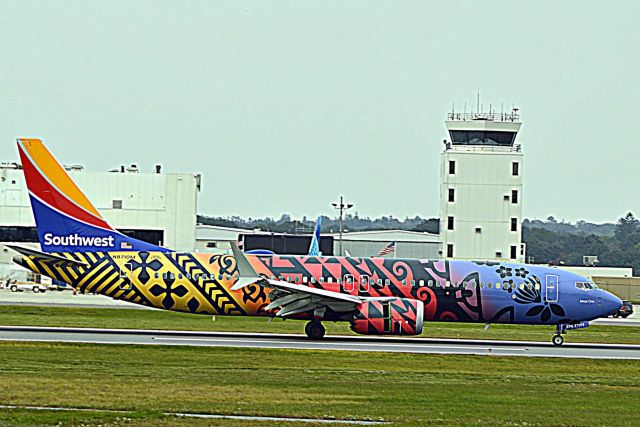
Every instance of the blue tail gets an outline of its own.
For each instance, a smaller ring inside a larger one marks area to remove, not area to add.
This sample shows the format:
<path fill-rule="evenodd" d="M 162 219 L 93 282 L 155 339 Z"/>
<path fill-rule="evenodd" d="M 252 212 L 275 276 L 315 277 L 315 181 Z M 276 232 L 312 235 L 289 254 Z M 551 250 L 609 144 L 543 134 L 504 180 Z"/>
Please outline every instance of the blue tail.
<path fill-rule="evenodd" d="M 308 256 L 321 256 L 322 254 L 319 247 L 320 237 L 320 233 L 322 218 L 320 215 L 317 219 L 314 232 L 310 246 Z"/>

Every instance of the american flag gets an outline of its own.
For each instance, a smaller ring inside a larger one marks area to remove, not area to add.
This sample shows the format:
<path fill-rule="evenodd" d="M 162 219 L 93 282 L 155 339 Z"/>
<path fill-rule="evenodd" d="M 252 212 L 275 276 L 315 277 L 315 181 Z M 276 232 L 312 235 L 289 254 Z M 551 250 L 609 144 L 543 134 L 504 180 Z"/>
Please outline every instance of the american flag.
<path fill-rule="evenodd" d="M 385 247 L 379 251 L 378 256 L 382 256 L 395 252 L 395 248 L 396 242 L 391 242 Z"/>

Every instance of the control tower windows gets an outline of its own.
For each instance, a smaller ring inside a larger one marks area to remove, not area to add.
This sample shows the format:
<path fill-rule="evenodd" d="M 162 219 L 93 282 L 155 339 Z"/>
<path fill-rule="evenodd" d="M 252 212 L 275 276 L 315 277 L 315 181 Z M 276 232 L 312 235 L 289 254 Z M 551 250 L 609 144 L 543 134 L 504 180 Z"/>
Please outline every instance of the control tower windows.
<path fill-rule="evenodd" d="M 449 189 L 448 190 L 448 201 L 450 202 L 454 202 L 455 200 L 455 189 L 451 188 Z"/>
<path fill-rule="evenodd" d="M 449 163 L 449 174 L 452 175 L 456 173 L 456 164 L 454 160 L 450 160 Z"/>
<path fill-rule="evenodd" d="M 513 162 L 512 165 L 512 176 L 519 176 L 519 162 Z"/>
<path fill-rule="evenodd" d="M 511 197 L 511 201 L 513 204 L 517 204 L 518 202 L 518 190 L 512 190 Z"/>
<path fill-rule="evenodd" d="M 453 230 L 454 228 L 454 218 L 453 216 L 449 216 L 448 218 L 447 225 L 447 229 L 449 230 Z"/>
<path fill-rule="evenodd" d="M 510 249 L 510 258 L 512 259 L 516 259 L 517 255 L 517 247 L 515 246 L 511 246 Z"/>
<path fill-rule="evenodd" d="M 447 256 L 448 258 L 452 258 L 453 256 L 453 252 L 454 248 L 453 244 L 447 244 Z"/>
<path fill-rule="evenodd" d="M 511 231 L 517 231 L 518 227 L 518 218 L 511 218 Z"/>
<path fill-rule="evenodd" d="M 452 130 L 450 133 L 453 145 L 472 145 L 495 146 L 502 146 L 509 147 L 513 145 L 515 139 L 516 133 L 512 132 L 484 131 L 474 131 Z"/>

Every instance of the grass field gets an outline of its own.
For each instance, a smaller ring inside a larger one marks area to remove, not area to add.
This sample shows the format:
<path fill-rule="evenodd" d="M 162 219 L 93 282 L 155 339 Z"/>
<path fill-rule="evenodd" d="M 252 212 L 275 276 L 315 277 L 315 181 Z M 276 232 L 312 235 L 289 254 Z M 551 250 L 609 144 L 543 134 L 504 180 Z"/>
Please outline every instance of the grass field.
<path fill-rule="evenodd" d="M 208 316 L 203 316 L 155 310 L 134 310 L 111 308 L 80 308 L 17 306 L 0 306 L 0 325 L 63 326 L 74 327 L 160 329 L 281 333 L 303 333 L 304 322 L 292 320 L 285 321 L 277 319 L 269 324 L 266 318 L 234 317 L 217 316 L 215 322 Z M 425 324 L 423 336 L 438 338 L 496 339 L 517 340 L 549 341 L 555 327 L 549 326 L 504 325 L 493 325 L 485 332 L 483 324 L 442 323 L 430 322 Z M 566 342 L 591 342 L 640 344 L 640 328 L 595 325 L 583 330 L 570 331 L 566 336 Z M 347 323 L 325 323 L 328 334 L 338 334 L 353 335 Z"/>
<path fill-rule="evenodd" d="M 208 413 L 385 420 L 397 425 L 415 426 L 430 425 L 609 425 L 637 425 L 637 411 L 640 406 L 639 361 L 452 356 L 284 350 L 34 343 L 0 343 L 0 404 L 85 408 L 87 412 L 66 413 L 32 410 L 0 410 L 0 424 L 129 425 L 168 425 L 279 426 L 303 424 L 287 423 L 181 419 L 161 414 L 165 412 Z M 132 411 L 128 414 L 94 412 L 105 409 Z"/>

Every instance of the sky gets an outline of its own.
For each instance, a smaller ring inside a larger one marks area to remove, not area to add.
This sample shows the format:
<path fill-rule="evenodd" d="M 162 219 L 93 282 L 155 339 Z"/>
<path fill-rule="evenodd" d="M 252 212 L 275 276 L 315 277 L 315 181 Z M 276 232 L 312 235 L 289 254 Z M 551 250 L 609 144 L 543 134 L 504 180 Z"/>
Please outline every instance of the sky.
<path fill-rule="evenodd" d="M 60 161 L 102 172 L 132 162 L 148 172 L 161 163 L 165 172 L 200 173 L 204 176 L 198 211 L 209 216 L 277 217 L 286 212 L 295 217 L 336 214 L 330 204 L 342 195 L 361 216 L 439 216 L 440 160 L 447 111 L 473 105 L 479 89 L 484 109 L 519 106 L 523 125 L 518 138 L 524 149 L 524 217 L 533 218 L 554 217 L 568 221 L 612 222 L 630 210 L 640 217 L 640 144 L 637 139 L 640 116 L 640 25 L 640 1 L 473 1 L 443 2 L 322 1 L 0 1 L 0 161 L 17 161 L 16 137 L 40 137 Z"/>

